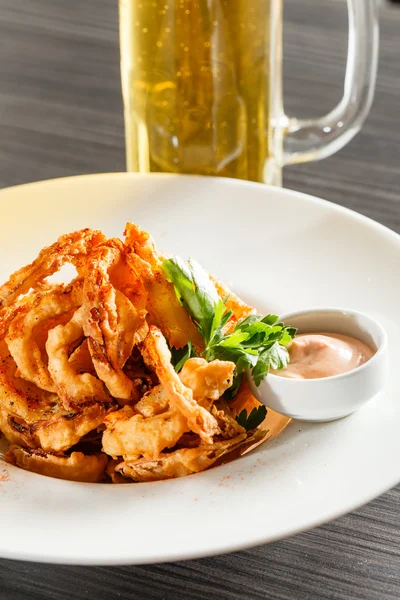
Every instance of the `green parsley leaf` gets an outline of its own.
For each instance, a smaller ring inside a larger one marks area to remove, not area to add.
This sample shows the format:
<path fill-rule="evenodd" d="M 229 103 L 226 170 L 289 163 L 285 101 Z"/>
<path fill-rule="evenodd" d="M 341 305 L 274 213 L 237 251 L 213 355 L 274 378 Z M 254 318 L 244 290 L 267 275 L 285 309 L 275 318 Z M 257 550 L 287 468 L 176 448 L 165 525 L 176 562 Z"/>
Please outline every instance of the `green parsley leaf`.
<path fill-rule="evenodd" d="M 163 269 L 168 279 L 174 286 L 177 297 L 185 309 L 193 319 L 199 330 L 206 344 L 211 338 L 214 331 L 219 327 L 218 319 L 221 319 L 225 307 L 208 275 L 200 265 L 195 261 L 189 259 L 187 265 L 183 260 L 178 257 L 174 257 L 163 262 Z"/>
<path fill-rule="evenodd" d="M 225 337 L 218 343 L 219 347 L 234 348 L 240 348 L 242 343 L 248 339 L 248 333 L 236 330 L 231 334 Z"/>
<path fill-rule="evenodd" d="M 262 322 L 272 326 L 273 325 L 274 325 L 278 322 L 279 318 L 277 315 L 270 314 L 261 319 Z"/>
<path fill-rule="evenodd" d="M 256 386 L 259 386 L 262 380 L 268 375 L 270 368 L 276 370 L 280 370 L 288 366 L 289 360 L 289 354 L 287 349 L 278 342 L 276 341 L 271 347 L 263 351 L 259 356 L 257 363 L 252 370 L 252 376 Z"/>
<path fill-rule="evenodd" d="M 234 332 L 222 337 L 219 341 L 211 340 L 206 351 L 206 356 L 209 361 L 215 358 L 234 361 L 236 368 L 236 373 L 239 374 L 248 369 L 252 370 L 253 378 L 255 374 L 259 382 L 268 374 L 269 368 L 280 369 L 287 365 L 289 355 L 282 342 L 286 345 L 291 341 L 296 331 L 292 328 L 288 328 L 281 324 L 271 326 L 260 320 L 251 322 L 246 320 L 236 326 Z"/>
<path fill-rule="evenodd" d="M 256 428 L 263 422 L 265 418 L 267 413 L 267 409 L 264 405 L 260 405 L 251 411 L 250 415 L 248 415 L 246 409 L 243 409 L 236 417 L 236 422 L 243 427 L 248 431 Z"/>
<path fill-rule="evenodd" d="M 242 329 L 246 326 L 252 324 L 252 323 L 260 321 L 262 317 L 258 314 L 252 314 L 247 317 L 239 320 L 237 324 L 236 325 L 235 329 Z"/>
<path fill-rule="evenodd" d="M 286 346 L 292 341 L 295 336 L 297 332 L 297 329 L 292 327 L 285 327 L 284 332 L 279 342 L 281 345 Z"/>
<path fill-rule="evenodd" d="M 170 348 L 171 352 L 171 362 L 174 367 L 176 372 L 179 373 L 188 359 L 192 358 L 197 356 L 196 352 L 194 349 L 191 341 L 184 347 L 179 349 L 173 347 Z"/>
<path fill-rule="evenodd" d="M 258 361 L 258 354 L 256 350 L 250 349 L 245 349 L 240 346 L 234 347 L 217 345 L 213 347 L 211 356 L 212 357 L 206 360 L 212 360 L 216 359 L 234 362 L 236 366 L 236 373 L 240 373 L 251 367 L 255 367 Z"/>

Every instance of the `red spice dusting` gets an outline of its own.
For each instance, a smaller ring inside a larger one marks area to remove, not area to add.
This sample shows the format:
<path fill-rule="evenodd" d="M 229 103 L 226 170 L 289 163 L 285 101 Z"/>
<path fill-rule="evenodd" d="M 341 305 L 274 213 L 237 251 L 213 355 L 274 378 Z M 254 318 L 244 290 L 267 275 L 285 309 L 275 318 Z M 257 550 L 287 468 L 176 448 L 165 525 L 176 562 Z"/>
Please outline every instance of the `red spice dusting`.
<path fill-rule="evenodd" d="M 8 481 L 9 477 L 9 475 L 7 471 L 3 470 L 0 474 L 0 482 L 3 482 Z"/>

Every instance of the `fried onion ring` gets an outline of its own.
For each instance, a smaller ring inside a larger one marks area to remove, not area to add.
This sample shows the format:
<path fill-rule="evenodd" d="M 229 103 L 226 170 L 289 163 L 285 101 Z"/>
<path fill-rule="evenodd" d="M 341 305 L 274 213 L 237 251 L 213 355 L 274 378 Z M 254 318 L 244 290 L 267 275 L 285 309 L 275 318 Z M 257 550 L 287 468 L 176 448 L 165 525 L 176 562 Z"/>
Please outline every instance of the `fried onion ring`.
<path fill-rule="evenodd" d="M 141 415 L 134 412 L 131 407 L 126 406 L 120 410 L 107 416 L 104 421 L 107 427 L 103 435 L 103 451 L 111 456 L 137 459 L 141 456 L 149 458 L 156 458 L 164 449 L 173 447 L 185 432 L 189 431 L 188 424 L 184 416 L 174 408 L 154 416 L 145 418 Z"/>
<path fill-rule="evenodd" d="M 235 367 L 235 363 L 228 361 L 222 361 L 217 359 L 209 362 L 202 358 L 192 358 L 187 360 L 179 374 L 180 379 L 184 385 L 192 390 L 194 399 L 201 404 L 206 400 L 217 401 L 222 395 L 232 384 Z"/>
<path fill-rule="evenodd" d="M 116 409 L 118 404 L 110 402 L 109 404 L 93 402 L 70 410 L 65 410 L 58 396 L 38 388 L 33 384 L 15 375 L 16 366 L 4 341 L 0 341 L 0 409 L 8 413 L 7 426 L 3 426 L 3 418 L 0 426 L 9 441 L 14 442 L 13 436 L 19 435 L 19 445 L 25 445 L 35 447 L 41 446 L 45 450 L 58 452 L 67 450 L 75 444 L 86 434 L 102 425 L 105 416 L 111 411 Z"/>
<path fill-rule="evenodd" d="M 168 348 L 166 340 L 160 330 L 154 326 L 151 326 L 148 335 L 142 345 L 142 355 L 147 365 L 154 370 L 158 377 L 161 384 L 164 388 L 171 407 L 175 407 L 187 420 L 190 430 L 198 434 L 207 443 L 211 443 L 213 435 L 217 434 L 219 431 L 218 425 L 214 417 L 204 408 L 199 405 L 193 397 L 192 390 L 184 385 L 175 371 L 171 363 L 171 354 Z"/>
<path fill-rule="evenodd" d="M 147 302 L 147 309 L 149 313 L 151 323 L 158 326 L 162 330 L 170 345 L 179 348 L 185 346 L 191 339 L 196 348 L 203 348 L 203 342 L 199 333 L 185 310 L 180 304 L 176 296 L 173 285 L 167 281 L 162 268 L 162 262 L 157 253 L 151 236 L 132 223 L 127 223 L 124 234 L 126 237 L 125 242 L 127 249 L 127 258 L 133 269 L 141 279 L 148 295 Z"/>
<path fill-rule="evenodd" d="M 134 383 L 122 370 L 134 346 L 145 337 L 148 327 L 145 319 L 146 315 L 145 309 L 136 309 L 132 302 L 120 291 L 115 289 L 110 280 L 109 270 L 124 259 L 124 248 L 122 243 L 117 240 L 111 240 L 108 245 L 101 245 L 93 251 L 88 260 L 84 286 L 84 313 L 83 326 L 84 332 L 88 339 L 89 348 L 97 375 L 105 384 L 113 397 L 123 401 L 139 400 Z"/>
<path fill-rule="evenodd" d="M 118 484 L 122 483 L 123 484 L 129 483 L 131 482 L 129 478 L 125 478 L 120 474 L 115 471 L 117 465 L 121 463 L 123 461 L 119 460 L 110 459 L 108 462 L 107 468 L 106 469 L 106 473 L 111 480 L 112 483 Z"/>
<path fill-rule="evenodd" d="M 57 414 L 47 420 L 43 419 L 30 425 L 30 430 L 35 439 L 38 440 L 40 447 L 47 451 L 64 452 L 79 442 L 81 438 L 97 428 L 102 426 L 104 419 L 109 412 L 116 410 L 117 406 L 112 403 L 108 404 L 95 402 L 87 406 L 81 407 L 78 411 L 65 414 Z"/>
<path fill-rule="evenodd" d="M 54 244 L 41 250 L 37 258 L 30 264 L 16 271 L 0 288 L 0 308 L 10 306 L 20 296 L 27 293 L 31 288 L 35 289 L 42 283 L 44 279 L 58 271 L 64 263 L 69 262 L 80 268 L 84 259 L 92 249 L 101 243 L 106 239 L 103 233 L 99 231 L 86 228 L 70 234 L 60 236 Z"/>
<path fill-rule="evenodd" d="M 125 477 L 129 477 L 135 481 L 146 482 L 166 479 L 180 477 L 199 472 L 209 468 L 222 456 L 227 453 L 236 449 L 247 440 L 247 433 L 242 433 L 234 438 L 218 442 L 211 444 L 201 445 L 196 448 L 184 448 L 168 454 L 161 454 L 158 459 L 152 460 L 142 459 L 135 461 L 125 461 L 119 464 L 115 467 L 115 471 Z"/>
<path fill-rule="evenodd" d="M 31 438 L 29 428 L 20 423 L 9 414 L 9 412 L 0 407 L 0 432 L 2 432 L 9 443 L 21 446 L 36 447 L 37 445 Z"/>
<path fill-rule="evenodd" d="M 82 303 L 82 297 L 83 283 L 79 280 L 67 286 L 60 285 L 48 292 L 39 292 L 34 295 L 30 304 L 26 304 L 23 308 L 11 322 L 6 338 L 7 345 L 14 359 L 21 377 L 42 389 L 51 392 L 55 392 L 56 388 L 47 367 L 43 361 L 40 349 L 33 335 L 34 329 L 49 319 L 64 314 L 77 307 Z"/>
<path fill-rule="evenodd" d="M 153 387 L 149 392 L 145 393 L 139 402 L 135 404 L 135 411 L 145 417 L 149 417 L 154 416 L 166 411 L 169 406 L 169 401 L 164 389 L 162 385 L 158 385 Z"/>
<path fill-rule="evenodd" d="M 4 340 L 0 340 L 0 405 L 12 415 L 19 417 L 29 422 L 42 419 L 50 416 L 59 410 L 59 399 L 57 395 L 40 389 L 30 382 L 28 382 L 16 375 L 16 364 L 12 357 Z"/>
<path fill-rule="evenodd" d="M 73 351 L 69 358 L 69 363 L 71 368 L 77 373 L 89 373 L 94 376 L 96 376 L 96 372 L 94 368 L 88 346 L 88 341 L 86 337 L 81 344 Z"/>
<path fill-rule="evenodd" d="M 211 412 L 215 417 L 217 421 L 221 431 L 221 435 L 226 439 L 232 438 L 239 434 L 245 432 L 245 430 L 233 417 L 229 407 L 226 401 L 221 399 L 212 407 Z"/>
<path fill-rule="evenodd" d="M 46 348 L 49 359 L 48 368 L 56 387 L 57 392 L 62 401 L 65 408 L 68 409 L 72 406 L 93 400 L 103 402 L 108 402 L 112 399 L 106 392 L 104 388 L 103 382 L 98 379 L 90 373 L 77 373 L 74 369 L 73 364 L 68 360 L 71 354 L 71 350 L 83 336 L 83 318 L 84 310 L 81 306 L 75 313 L 70 321 L 65 325 L 59 325 L 49 332 L 46 344 Z"/>
<path fill-rule="evenodd" d="M 70 456 L 65 457 L 47 453 L 41 450 L 35 450 L 23 448 L 12 445 L 4 456 L 7 462 L 29 471 L 55 478 L 81 482 L 96 483 L 102 480 L 108 461 L 107 457 L 103 454 L 99 453 L 92 455 L 85 455 L 81 452 L 72 452 Z"/>

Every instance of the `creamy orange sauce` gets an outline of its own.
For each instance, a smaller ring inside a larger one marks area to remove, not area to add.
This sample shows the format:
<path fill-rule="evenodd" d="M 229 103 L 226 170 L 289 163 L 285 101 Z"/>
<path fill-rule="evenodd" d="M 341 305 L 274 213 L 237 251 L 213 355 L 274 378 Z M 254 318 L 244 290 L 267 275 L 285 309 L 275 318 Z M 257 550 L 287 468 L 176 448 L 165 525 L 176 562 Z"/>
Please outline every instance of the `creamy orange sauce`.
<path fill-rule="evenodd" d="M 310 379 L 323 378 L 341 374 L 353 370 L 371 359 L 376 352 L 362 341 L 345 335 L 330 333 L 312 333 L 308 334 L 298 334 L 289 347 L 290 361 L 288 367 L 275 374 L 283 377 L 297 379 Z"/>

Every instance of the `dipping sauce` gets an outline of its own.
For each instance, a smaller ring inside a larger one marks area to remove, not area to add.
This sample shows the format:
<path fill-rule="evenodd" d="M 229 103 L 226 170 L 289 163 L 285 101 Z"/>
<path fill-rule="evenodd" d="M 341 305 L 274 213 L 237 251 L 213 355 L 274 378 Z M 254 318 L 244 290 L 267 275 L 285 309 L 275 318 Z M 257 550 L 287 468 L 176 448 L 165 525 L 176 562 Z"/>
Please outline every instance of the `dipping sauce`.
<path fill-rule="evenodd" d="M 272 371 L 275 375 L 288 378 L 299 379 L 310 379 L 323 378 L 348 372 L 358 367 L 371 359 L 376 352 L 362 341 L 345 335 L 329 333 L 298 334 L 288 348 L 290 356 L 290 362 L 288 367 L 278 372 Z"/>

